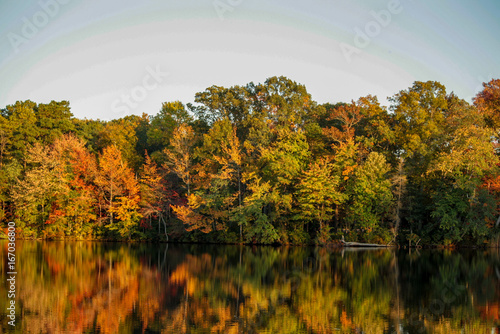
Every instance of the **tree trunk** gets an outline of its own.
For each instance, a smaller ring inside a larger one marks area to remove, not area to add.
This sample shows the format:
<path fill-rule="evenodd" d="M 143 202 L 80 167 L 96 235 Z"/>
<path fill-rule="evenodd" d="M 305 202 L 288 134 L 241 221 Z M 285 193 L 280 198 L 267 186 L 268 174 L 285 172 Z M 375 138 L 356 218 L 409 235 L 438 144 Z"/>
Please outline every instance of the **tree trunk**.
<path fill-rule="evenodd" d="M 238 165 L 238 194 L 239 208 L 241 209 L 242 202 L 241 185 L 241 178 L 240 169 Z M 242 225 L 240 222 L 240 242 L 242 242 Z"/>

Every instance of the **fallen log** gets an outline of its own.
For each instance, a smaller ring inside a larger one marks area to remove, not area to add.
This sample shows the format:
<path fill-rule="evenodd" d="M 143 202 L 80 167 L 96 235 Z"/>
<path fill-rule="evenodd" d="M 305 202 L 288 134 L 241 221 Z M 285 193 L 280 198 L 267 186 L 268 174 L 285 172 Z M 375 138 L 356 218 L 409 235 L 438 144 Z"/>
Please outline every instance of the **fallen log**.
<path fill-rule="evenodd" d="M 341 245 L 344 247 L 391 247 L 391 245 L 387 245 L 373 244 L 368 243 L 350 242 L 346 242 L 342 240 L 341 241 Z"/>

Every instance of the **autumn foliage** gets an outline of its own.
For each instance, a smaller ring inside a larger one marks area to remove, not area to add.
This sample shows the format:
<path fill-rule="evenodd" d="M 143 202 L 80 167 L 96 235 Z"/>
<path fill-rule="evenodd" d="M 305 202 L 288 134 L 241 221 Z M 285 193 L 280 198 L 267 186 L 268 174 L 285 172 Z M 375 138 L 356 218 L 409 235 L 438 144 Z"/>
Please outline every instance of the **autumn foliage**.
<path fill-rule="evenodd" d="M 31 101 L 19 101 L 0 110 L 0 219 L 4 222 L 15 220 L 22 238 L 63 238 L 146 239 L 246 243 L 329 243 L 340 239 L 373 242 L 386 244 L 416 242 L 451 245 L 496 243 L 500 234 L 498 223 L 500 176 L 498 143 L 500 127 L 500 81 L 496 79 L 484 84 L 471 104 L 449 92 L 437 81 L 418 82 L 389 98 L 390 106 L 382 106 L 376 97 L 369 95 L 348 103 L 316 104 L 304 86 L 283 77 L 271 77 L 263 83 L 229 87 L 212 86 L 195 95 L 195 104 L 184 105 L 180 102 L 165 102 L 156 115 L 128 116 L 112 121 L 76 119 L 72 115 L 67 101 L 38 104 Z"/>

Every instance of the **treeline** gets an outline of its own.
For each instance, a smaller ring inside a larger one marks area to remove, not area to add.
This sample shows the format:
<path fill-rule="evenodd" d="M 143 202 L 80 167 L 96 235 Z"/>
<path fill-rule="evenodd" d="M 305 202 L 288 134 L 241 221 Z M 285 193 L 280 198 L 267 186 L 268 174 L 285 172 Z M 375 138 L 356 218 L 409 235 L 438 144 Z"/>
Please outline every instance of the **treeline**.
<path fill-rule="evenodd" d="M 38 104 L 31 101 L 17 102 L 0 111 L 0 217 L 2 222 L 15 221 L 19 238 L 60 238 L 147 239 L 218 242 L 321 244 L 340 239 L 382 243 L 443 244 L 448 245 L 498 243 L 499 234 L 500 174 L 497 146 L 500 126 L 500 80 L 491 80 L 476 96 L 472 105 L 449 92 L 438 81 L 419 82 L 391 97 L 389 107 L 382 107 L 375 96 L 366 96 L 350 103 L 319 104 L 312 100 L 305 87 L 284 77 L 271 77 L 263 83 L 228 88 L 213 86 L 195 95 L 195 105 L 167 101 L 156 116 L 128 116 L 108 122 L 74 118 L 67 101 Z"/>

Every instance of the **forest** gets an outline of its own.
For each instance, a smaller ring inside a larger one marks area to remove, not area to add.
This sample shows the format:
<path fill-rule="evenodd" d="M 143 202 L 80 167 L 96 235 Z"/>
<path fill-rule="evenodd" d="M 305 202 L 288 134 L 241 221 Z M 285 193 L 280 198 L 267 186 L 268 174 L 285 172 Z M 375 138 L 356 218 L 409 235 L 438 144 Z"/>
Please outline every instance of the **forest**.
<path fill-rule="evenodd" d="M 195 95 L 194 103 L 164 102 L 157 114 L 131 115 L 109 121 L 74 118 L 68 101 L 52 101 L 47 104 L 30 101 L 18 101 L 0 110 L 0 219 L 4 228 L 10 220 L 16 223 L 17 237 L 26 239 L 129 240 L 264 244 L 331 244 L 340 240 L 403 245 L 492 246 L 499 244 L 500 164 L 498 146 L 500 123 L 500 78 L 486 82 L 470 104 L 434 81 L 418 82 L 389 98 L 389 106 L 382 106 L 375 95 L 360 97 L 357 101 L 320 104 L 314 101 L 304 86 L 285 77 L 270 77 L 263 83 L 229 87 L 212 86 Z"/>

